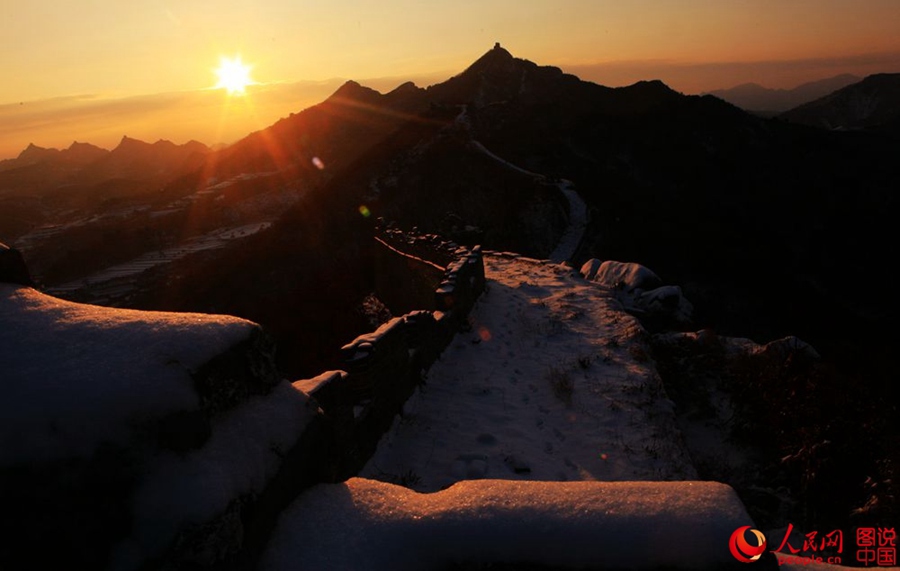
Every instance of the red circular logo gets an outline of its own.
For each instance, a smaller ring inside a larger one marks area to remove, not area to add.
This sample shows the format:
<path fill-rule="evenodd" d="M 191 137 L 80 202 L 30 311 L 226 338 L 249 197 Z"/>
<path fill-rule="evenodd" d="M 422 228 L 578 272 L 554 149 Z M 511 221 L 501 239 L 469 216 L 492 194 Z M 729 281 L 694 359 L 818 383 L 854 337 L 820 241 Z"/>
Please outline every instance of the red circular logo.
<path fill-rule="evenodd" d="M 749 526 L 744 526 L 735 530 L 730 537 L 729 542 L 729 548 L 732 555 L 739 561 L 745 563 L 753 562 L 759 559 L 766 549 L 766 538 L 760 530 L 753 529 Z M 747 540 L 744 533 L 748 530 L 755 536 L 758 546 L 753 546 Z"/>

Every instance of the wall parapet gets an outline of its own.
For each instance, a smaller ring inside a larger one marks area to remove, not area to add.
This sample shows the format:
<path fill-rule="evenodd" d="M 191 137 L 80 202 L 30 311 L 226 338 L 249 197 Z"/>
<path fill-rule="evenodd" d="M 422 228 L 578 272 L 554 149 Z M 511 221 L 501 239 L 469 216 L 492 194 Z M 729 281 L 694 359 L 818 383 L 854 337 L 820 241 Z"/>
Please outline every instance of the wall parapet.
<path fill-rule="evenodd" d="M 405 313 L 386 322 L 373 331 L 359 336 L 341 348 L 341 370 L 327 372 L 311 379 L 296 381 L 293 386 L 311 395 L 321 406 L 329 428 L 325 433 L 331 453 L 322 478 L 326 481 L 340 481 L 353 476 L 362 468 L 374 452 L 380 438 L 389 428 L 407 400 L 422 382 L 423 376 L 460 330 L 468 327 L 468 317 L 485 285 L 484 265 L 480 246 L 470 247 L 461 246 L 434 235 L 425 235 L 381 226 L 376 235 L 376 272 L 385 279 L 376 280 L 376 293 L 392 311 L 400 307 Z"/>

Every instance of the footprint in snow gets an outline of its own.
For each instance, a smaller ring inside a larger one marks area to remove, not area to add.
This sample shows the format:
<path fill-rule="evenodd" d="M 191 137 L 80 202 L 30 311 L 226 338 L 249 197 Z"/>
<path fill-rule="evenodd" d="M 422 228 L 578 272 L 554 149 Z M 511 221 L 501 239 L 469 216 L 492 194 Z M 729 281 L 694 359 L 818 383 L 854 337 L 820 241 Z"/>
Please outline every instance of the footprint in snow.
<path fill-rule="evenodd" d="M 487 456 L 480 454 L 463 454 L 458 456 L 451 466 L 451 472 L 452 476 L 458 479 L 478 479 L 483 478 L 487 475 L 488 469 L 488 463 Z"/>
<path fill-rule="evenodd" d="M 531 472 L 531 468 L 527 463 L 513 455 L 509 455 L 504 458 L 504 463 L 510 470 L 516 474 L 527 474 Z"/>

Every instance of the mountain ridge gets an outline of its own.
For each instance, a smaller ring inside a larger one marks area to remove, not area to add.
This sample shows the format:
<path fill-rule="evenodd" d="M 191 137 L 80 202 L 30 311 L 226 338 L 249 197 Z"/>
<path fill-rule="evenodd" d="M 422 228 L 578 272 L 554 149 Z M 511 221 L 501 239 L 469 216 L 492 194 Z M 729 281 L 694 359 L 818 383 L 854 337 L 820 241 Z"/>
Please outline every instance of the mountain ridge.
<path fill-rule="evenodd" d="M 579 255 L 595 253 L 643 261 L 654 267 L 688 276 L 697 271 L 713 274 L 727 264 L 731 273 L 768 260 L 784 272 L 815 259 L 817 274 L 825 264 L 833 281 L 838 258 L 831 249 L 846 232 L 832 206 L 847 198 L 847 175 L 834 170 L 839 163 L 863 170 L 874 185 L 866 200 L 883 200 L 876 181 L 894 176 L 873 140 L 856 149 L 845 140 L 814 134 L 781 123 L 761 120 L 713 96 L 682 95 L 656 79 L 614 89 L 578 79 L 555 68 L 519 59 L 497 44 L 459 74 L 423 89 L 408 82 L 384 95 L 351 80 L 320 104 L 284 118 L 223 150 L 208 155 L 198 170 L 166 185 L 162 194 L 175 199 L 238 176 L 257 176 L 255 189 L 291 188 L 310 195 L 305 208 L 336 208 L 358 217 L 361 205 L 374 215 L 399 215 L 405 223 L 433 231 L 484 225 L 503 189 L 527 189 L 519 202 L 523 213 L 532 208 L 531 219 L 499 229 L 500 244 L 515 243 L 538 228 L 556 227 L 554 210 L 566 210 L 557 189 L 546 181 L 570 179 L 593 213 L 591 229 Z M 812 254 L 794 259 L 777 245 L 798 240 L 795 250 Z M 649 228 L 653 232 L 631 234 L 631 228 Z M 408 207 L 418 203 L 427 216 Z M 759 252 L 769 249 L 777 254 L 768 258 Z M 531 180 L 521 172 L 541 174 Z M 321 225 L 302 217 L 312 228 Z M 771 204 L 785 205 L 770 213 Z M 846 245 L 835 250 L 847 254 Z"/>
<path fill-rule="evenodd" d="M 847 86 L 830 94 L 783 113 L 779 116 L 788 121 L 833 130 L 861 130 L 880 131 L 900 134 L 900 73 L 883 73 L 871 75 L 856 83 Z"/>
<path fill-rule="evenodd" d="M 76 167 L 82 167 L 108 156 L 128 157 L 132 160 L 143 160 L 149 154 L 209 152 L 210 148 L 194 139 L 180 145 L 168 140 L 162 139 L 150 143 L 124 135 L 118 144 L 111 151 L 92 144 L 75 141 L 67 148 L 61 149 L 52 147 L 46 148 L 30 143 L 17 157 L 0 161 L 0 172 L 43 163 L 64 163 Z"/>
<path fill-rule="evenodd" d="M 778 88 L 768 88 L 756 83 L 746 83 L 725 89 L 719 89 L 703 93 L 717 97 L 748 111 L 770 113 L 787 111 L 800 105 L 819 98 L 863 79 L 851 74 L 842 74 L 832 77 L 805 83 L 790 89 Z"/>

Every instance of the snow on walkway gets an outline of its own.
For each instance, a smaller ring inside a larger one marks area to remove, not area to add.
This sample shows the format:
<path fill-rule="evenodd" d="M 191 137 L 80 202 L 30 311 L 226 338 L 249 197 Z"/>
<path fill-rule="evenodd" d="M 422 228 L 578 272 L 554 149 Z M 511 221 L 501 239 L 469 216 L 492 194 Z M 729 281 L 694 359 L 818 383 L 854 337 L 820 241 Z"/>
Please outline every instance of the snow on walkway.
<path fill-rule="evenodd" d="M 550 260 L 556 262 L 563 262 L 572 258 L 581 242 L 588 224 L 586 204 L 574 189 L 571 181 L 564 180 L 559 183 L 559 189 L 565 196 L 569 205 L 569 218 L 568 225 L 556 248 L 549 256 Z"/>
<path fill-rule="evenodd" d="M 460 333 L 427 374 L 426 384 L 412 396 L 360 476 L 403 484 L 419 491 L 436 491 L 462 480 L 485 478 L 560 481 L 583 480 L 658 480 L 696 478 L 675 423 L 674 405 L 668 400 L 643 343 L 637 321 L 626 313 L 608 290 L 575 276 L 566 266 L 501 255 L 485 255 L 488 286 L 472 313 L 472 332 Z"/>

